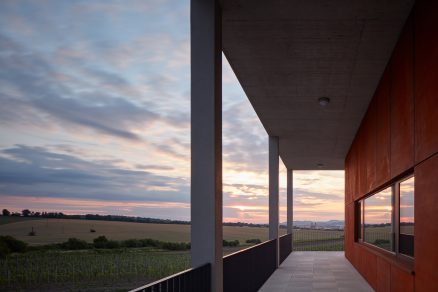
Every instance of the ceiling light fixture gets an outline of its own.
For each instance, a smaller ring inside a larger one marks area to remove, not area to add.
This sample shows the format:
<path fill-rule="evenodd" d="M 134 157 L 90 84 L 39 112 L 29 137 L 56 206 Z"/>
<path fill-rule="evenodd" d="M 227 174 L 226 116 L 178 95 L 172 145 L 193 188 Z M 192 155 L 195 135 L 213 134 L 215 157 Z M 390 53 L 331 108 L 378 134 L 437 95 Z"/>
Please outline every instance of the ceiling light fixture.
<path fill-rule="evenodd" d="M 330 102 L 330 98 L 326 97 L 320 97 L 318 100 L 319 105 L 323 107 L 327 106 Z"/>

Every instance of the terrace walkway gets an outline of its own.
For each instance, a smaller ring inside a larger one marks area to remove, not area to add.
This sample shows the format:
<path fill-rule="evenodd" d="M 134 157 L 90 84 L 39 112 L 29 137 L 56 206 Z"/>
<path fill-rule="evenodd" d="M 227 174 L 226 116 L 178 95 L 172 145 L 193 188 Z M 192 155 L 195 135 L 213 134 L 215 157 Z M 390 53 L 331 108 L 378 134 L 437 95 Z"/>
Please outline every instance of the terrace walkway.
<path fill-rule="evenodd" d="M 280 291 L 340 291 L 351 292 L 374 291 L 344 256 L 344 252 L 292 252 L 280 266 L 266 282 L 259 291 L 273 292 Z"/>

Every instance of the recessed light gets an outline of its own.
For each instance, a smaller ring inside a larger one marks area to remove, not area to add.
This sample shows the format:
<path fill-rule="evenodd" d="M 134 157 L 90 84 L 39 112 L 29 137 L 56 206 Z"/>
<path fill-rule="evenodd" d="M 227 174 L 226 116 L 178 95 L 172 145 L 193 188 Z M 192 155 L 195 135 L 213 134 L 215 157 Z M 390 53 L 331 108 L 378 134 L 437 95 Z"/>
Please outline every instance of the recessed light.
<path fill-rule="evenodd" d="M 324 107 L 327 106 L 330 102 L 330 98 L 326 97 L 321 97 L 318 100 L 318 104 L 319 102 L 320 106 Z"/>

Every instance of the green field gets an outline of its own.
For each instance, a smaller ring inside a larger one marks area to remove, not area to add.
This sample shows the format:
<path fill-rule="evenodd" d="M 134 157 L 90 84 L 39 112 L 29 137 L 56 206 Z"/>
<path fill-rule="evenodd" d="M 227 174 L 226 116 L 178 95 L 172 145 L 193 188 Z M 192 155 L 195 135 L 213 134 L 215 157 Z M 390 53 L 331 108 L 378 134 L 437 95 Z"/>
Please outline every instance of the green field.
<path fill-rule="evenodd" d="M 11 291 L 23 290 L 46 291 L 125 291 L 139 286 L 185 269 L 190 266 L 190 251 L 169 251 L 150 248 L 93 249 L 76 251 L 60 250 L 50 250 L 30 251 L 20 254 L 12 254 L 0 260 L 0 290 Z M 0 217 L 0 235 L 9 235 L 26 242 L 31 246 L 37 247 L 44 245 L 64 242 L 73 237 L 92 243 L 96 237 L 103 235 L 112 240 L 142 239 L 147 238 L 172 242 L 190 242 L 190 225 L 158 224 L 106 221 L 66 219 L 41 219 L 17 217 L 12 219 L 5 217 Z M 294 230 L 294 250 L 343 250 L 343 231 L 305 230 Z M 268 229 L 264 227 L 248 227 L 224 226 L 224 240 L 239 240 L 240 245 L 236 247 L 224 247 L 224 255 L 249 246 L 244 242 L 248 239 L 259 239 L 263 241 L 268 240 Z M 33 227 L 36 236 L 28 236 Z M 280 229 L 281 234 L 285 234 L 285 229 Z M 96 232 L 89 232 L 92 228 Z"/>
<path fill-rule="evenodd" d="M 0 260 L 0 290 L 18 290 L 61 291 L 65 290 L 70 291 L 115 291 L 119 290 L 124 291 L 138 287 L 152 281 L 186 269 L 190 266 L 190 257 L 189 252 L 166 252 L 132 248 L 123 250 L 101 250 L 33 252 L 24 254 L 15 255 L 4 260 Z"/>

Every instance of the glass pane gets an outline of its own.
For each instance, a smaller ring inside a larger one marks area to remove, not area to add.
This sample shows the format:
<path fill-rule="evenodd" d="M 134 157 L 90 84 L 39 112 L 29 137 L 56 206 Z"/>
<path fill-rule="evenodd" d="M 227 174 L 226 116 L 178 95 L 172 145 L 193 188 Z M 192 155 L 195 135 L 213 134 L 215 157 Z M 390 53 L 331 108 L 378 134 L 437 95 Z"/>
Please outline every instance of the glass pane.
<path fill-rule="evenodd" d="M 392 222 L 392 189 L 390 187 L 364 200 L 365 217 L 364 220 L 364 238 L 365 242 L 375 245 L 386 250 L 393 251 Z"/>
<path fill-rule="evenodd" d="M 412 177 L 400 183 L 400 224 L 399 247 L 399 252 L 406 255 L 414 257 L 414 224 L 415 220 L 414 215 L 414 177 Z"/>
<path fill-rule="evenodd" d="M 400 183 L 400 233 L 408 235 L 414 235 L 414 221 L 415 223 L 414 214 L 414 177 L 413 177 Z"/>

